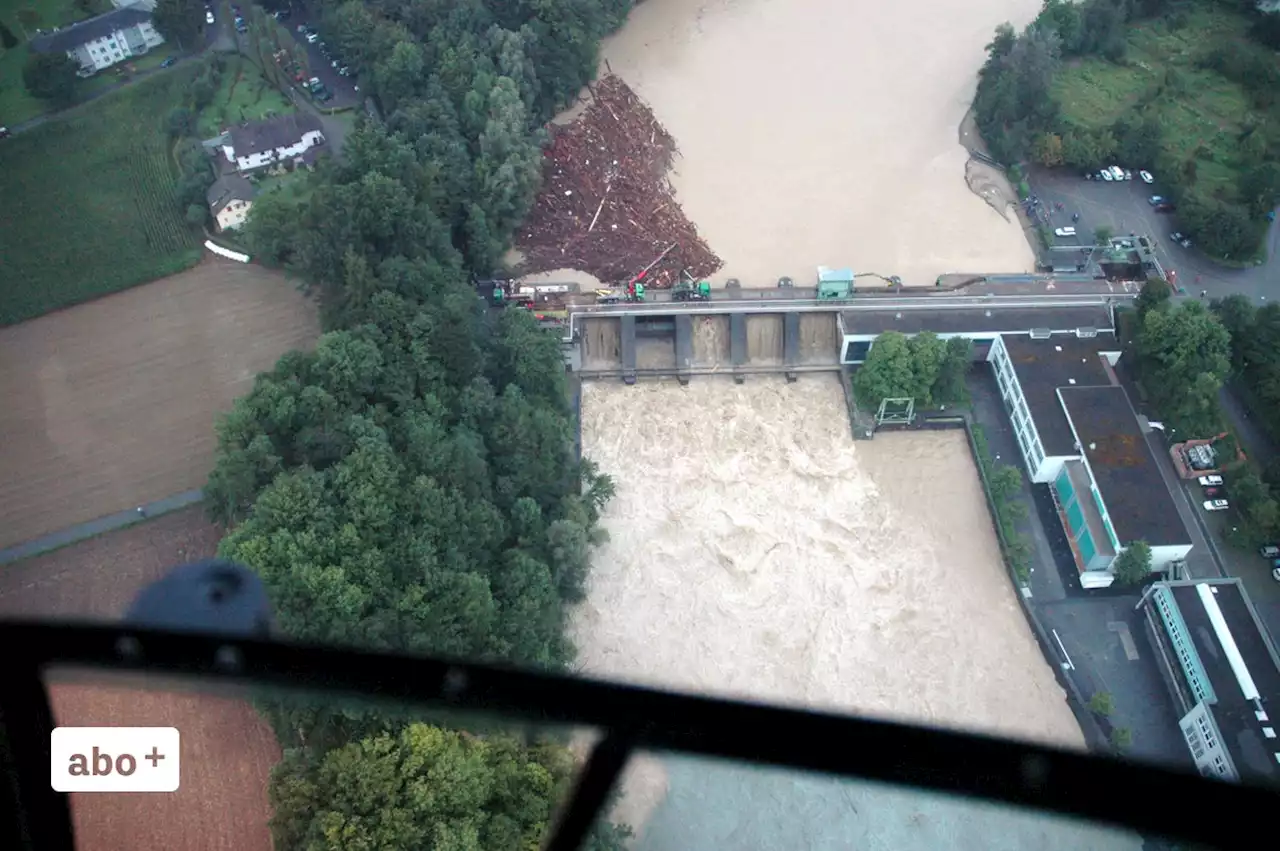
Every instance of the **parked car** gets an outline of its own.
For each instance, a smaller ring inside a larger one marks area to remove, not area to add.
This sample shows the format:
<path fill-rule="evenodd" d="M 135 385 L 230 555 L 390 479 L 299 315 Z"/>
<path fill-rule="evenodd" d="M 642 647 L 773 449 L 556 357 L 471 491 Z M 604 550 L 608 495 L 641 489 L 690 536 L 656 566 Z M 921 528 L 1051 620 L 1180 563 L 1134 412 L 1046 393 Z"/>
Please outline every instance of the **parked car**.
<path fill-rule="evenodd" d="M 1219 499 L 1225 498 L 1226 496 L 1225 490 L 1221 487 L 1209 487 L 1204 489 L 1204 495 L 1212 498 Z"/>
<path fill-rule="evenodd" d="M 1271 571 L 1273 579 L 1280 583 L 1280 565 L 1276 565 Z"/>
<path fill-rule="evenodd" d="M 213 12 L 207 10 L 205 18 L 207 24 L 211 25 L 215 23 L 215 18 Z"/>
<path fill-rule="evenodd" d="M 1127 170 L 1123 170 L 1122 172 L 1124 180 L 1128 181 L 1132 180 L 1133 175 L 1131 171 Z"/>
<path fill-rule="evenodd" d="M 161 68 L 167 68 L 173 66 L 176 62 L 176 57 L 169 57 L 162 61 L 160 65 Z"/>
<path fill-rule="evenodd" d="M 316 33 L 311 32 L 306 35 L 307 42 L 313 44 L 317 42 L 319 37 Z"/>
<path fill-rule="evenodd" d="M 1072 237 L 1076 236 L 1076 228 L 1067 226 L 1055 229 L 1054 234 L 1059 237 Z"/>
<path fill-rule="evenodd" d="M 1149 172 L 1145 170 L 1140 170 L 1139 175 L 1143 182 L 1147 184 L 1152 184 L 1154 180 L 1153 176 Z"/>
<path fill-rule="evenodd" d="M 10 135 L 10 132 L 7 127 L 0 126 L 0 139 L 4 138 Z"/>
<path fill-rule="evenodd" d="M 1204 487 L 1213 487 L 1222 486 L 1224 482 L 1223 478 L 1218 475 L 1206 475 L 1198 478 L 1198 483 Z M 1280 551 L 1278 551 L 1276 555 L 1280 555 Z"/>
<path fill-rule="evenodd" d="M 1105 169 L 1099 172 L 1099 176 L 1103 181 L 1111 182 L 1115 180 L 1114 174 L 1108 169 Z"/>
<path fill-rule="evenodd" d="M 1109 168 L 1112 176 L 1115 181 L 1121 181 L 1125 179 L 1125 171 L 1118 166 L 1114 165 Z"/>
<path fill-rule="evenodd" d="M 288 9 L 283 9 L 273 13 L 273 17 L 274 17 L 278 20 L 287 20 L 291 15 L 291 11 Z"/>
<path fill-rule="evenodd" d="M 1166 199 L 1162 196 L 1158 195 L 1150 196 L 1148 200 L 1150 205 L 1157 206 L 1165 202 Z"/>
<path fill-rule="evenodd" d="M 1262 546 L 1259 550 L 1259 554 L 1264 558 L 1271 559 L 1280 558 L 1280 546 L 1273 544 L 1269 544 Z"/>
<path fill-rule="evenodd" d="M 1226 510 L 1229 506 L 1228 501 L 1224 499 L 1214 499 L 1204 501 L 1203 506 L 1206 511 L 1219 511 Z"/>
<path fill-rule="evenodd" d="M 1177 209 L 1174 204 L 1167 202 L 1162 202 L 1162 203 L 1155 205 L 1153 209 L 1155 213 L 1169 213 L 1173 212 Z"/>
<path fill-rule="evenodd" d="M 1190 248 L 1192 243 L 1190 239 L 1180 232 L 1174 232 L 1170 234 L 1170 239 L 1184 248 Z"/>

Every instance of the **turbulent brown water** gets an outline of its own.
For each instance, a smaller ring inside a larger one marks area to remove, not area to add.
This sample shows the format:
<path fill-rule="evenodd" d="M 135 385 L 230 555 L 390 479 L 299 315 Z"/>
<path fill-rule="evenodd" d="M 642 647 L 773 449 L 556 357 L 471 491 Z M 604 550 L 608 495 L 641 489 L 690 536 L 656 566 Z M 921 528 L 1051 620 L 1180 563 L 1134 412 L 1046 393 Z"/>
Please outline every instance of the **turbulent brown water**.
<path fill-rule="evenodd" d="M 833 376 L 802 376 L 801 381 L 699 378 L 686 387 L 672 383 L 587 383 L 583 395 L 583 449 L 617 480 L 617 493 L 604 518 L 611 539 L 594 559 L 587 600 L 575 614 L 574 631 L 582 668 L 593 675 L 697 692 L 734 695 L 974 729 L 1083 748 L 1081 732 L 1017 605 L 962 432 L 883 433 L 870 442 L 852 443 L 839 385 Z M 626 816 L 641 823 L 667 787 L 662 763 L 652 762 L 630 782 Z"/>

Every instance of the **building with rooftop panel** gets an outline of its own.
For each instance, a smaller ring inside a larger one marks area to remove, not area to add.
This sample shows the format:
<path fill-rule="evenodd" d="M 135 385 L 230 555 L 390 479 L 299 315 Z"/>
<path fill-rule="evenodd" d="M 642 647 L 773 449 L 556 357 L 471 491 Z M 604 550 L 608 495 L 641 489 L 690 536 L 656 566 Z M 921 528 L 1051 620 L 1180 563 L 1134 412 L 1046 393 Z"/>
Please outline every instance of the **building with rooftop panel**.
<path fill-rule="evenodd" d="M 1181 720 L 1180 728 L 1198 771 L 1203 775 L 1228 781 L 1280 786 L 1280 657 L 1239 579 L 1158 582 L 1149 587 L 1138 603 L 1163 676 Z"/>

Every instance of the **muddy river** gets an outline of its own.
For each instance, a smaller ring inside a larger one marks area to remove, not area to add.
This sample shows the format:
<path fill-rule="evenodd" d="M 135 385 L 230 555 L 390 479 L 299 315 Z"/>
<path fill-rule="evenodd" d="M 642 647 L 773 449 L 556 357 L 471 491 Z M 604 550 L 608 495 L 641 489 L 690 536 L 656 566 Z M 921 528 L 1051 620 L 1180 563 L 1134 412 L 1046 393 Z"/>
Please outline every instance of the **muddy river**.
<path fill-rule="evenodd" d="M 958 131 L 972 98 L 985 47 L 999 23 L 1008 20 L 1021 27 L 1038 12 L 1038 0 L 940 0 L 928 3 L 880 3 L 863 0 L 644 0 L 621 32 L 604 44 L 603 57 L 651 106 L 680 146 L 672 181 L 686 213 L 726 265 L 716 278 L 739 277 L 745 286 L 770 285 L 783 274 L 808 283 L 820 264 L 902 277 L 907 284 L 931 284 L 941 272 L 1027 272 L 1035 261 L 1022 231 L 970 190 L 965 178 L 967 155 Z"/>
<path fill-rule="evenodd" d="M 584 673 L 704 693 L 728 694 L 987 731 L 1083 749 L 1083 736 L 1019 608 L 1003 566 L 963 432 L 884 434 L 869 442 L 852 443 L 838 379 L 820 374 L 789 385 L 784 380 L 699 378 L 685 388 L 673 383 L 587 383 L 583 393 L 583 449 L 617 480 L 617 496 L 605 514 L 610 540 L 594 557 L 587 601 L 575 612 L 574 635 Z M 1090 829 L 879 789 L 678 759 L 649 759 L 632 772 L 618 817 L 644 828 L 639 848 L 666 851 L 690 848 L 774 849 L 863 847 L 1012 849 L 1121 848 Z M 847 844 L 854 836 L 894 840 L 884 845 Z"/>

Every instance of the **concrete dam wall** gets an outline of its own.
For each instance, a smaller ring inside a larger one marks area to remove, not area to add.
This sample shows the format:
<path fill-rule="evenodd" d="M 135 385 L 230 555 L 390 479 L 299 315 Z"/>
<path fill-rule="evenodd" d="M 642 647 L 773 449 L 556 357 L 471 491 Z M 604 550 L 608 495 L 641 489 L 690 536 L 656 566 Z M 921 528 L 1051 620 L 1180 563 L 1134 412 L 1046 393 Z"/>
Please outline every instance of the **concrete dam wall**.
<path fill-rule="evenodd" d="M 826 313 L 703 315 L 692 313 L 661 317 L 582 317 L 579 324 L 581 366 L 584 371 L 604 371 L 633 368 L 641 370 L 665 370 L 684 369 L 732 371 L 735 365 L 753 367 L 816 366 L 837 364 L 839 356 L 839 337 L 835 312 Z M 628 353 L 634 358 L 633 364 L 627 365 Z"/>

